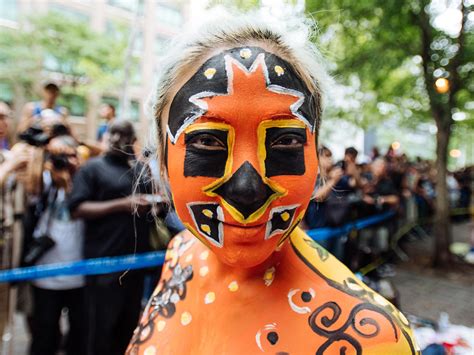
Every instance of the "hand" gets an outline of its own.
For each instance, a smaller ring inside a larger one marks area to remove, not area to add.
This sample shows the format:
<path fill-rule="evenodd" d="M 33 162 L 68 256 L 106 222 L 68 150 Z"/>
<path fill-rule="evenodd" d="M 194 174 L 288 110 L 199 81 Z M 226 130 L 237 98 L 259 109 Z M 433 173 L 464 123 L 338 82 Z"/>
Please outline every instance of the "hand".
<path fill-rule="evenodd" d="M 129 212 L 132 213 L 136 212 L 140 214 L 146 212 L 151 208 L 151 204 L 144 194 L 133 194 L 129 196 L 128 196 L 123 199 L 123 204 L 124 210 Z"/>
<path fill-rule="evenodd" d="M 376 202 L 374 198 L 368 195 L 364 195 L 362 199 L 365 203 L 371 205 L 375 205 Z"/>
<path fill-rule="evenodd" d="M 346 168 L 345 170 L 347 175 L 354 177 L 355 176 L 358 174 L 357 165 L 353 162 L 346 162 Z"/>
<path fill-rule="evenodd" d="M 25 151 L 22 151 L 13 155 L 11 158 L 7 160 L 4 164 L 6 164 L 8 171 L 13 172 L 17 171 L 22 170 L 26 167 L 30 159 L 31 154 L 30 156 L 29 152 Z"/>
<path fill-rule="evenodd" d="M 344 171 L 339 167 L 335 167 L 329 172 L 328 176 L 330 181 L 334 184 L 335 184 L 341 179 L 344 174 Z"/>

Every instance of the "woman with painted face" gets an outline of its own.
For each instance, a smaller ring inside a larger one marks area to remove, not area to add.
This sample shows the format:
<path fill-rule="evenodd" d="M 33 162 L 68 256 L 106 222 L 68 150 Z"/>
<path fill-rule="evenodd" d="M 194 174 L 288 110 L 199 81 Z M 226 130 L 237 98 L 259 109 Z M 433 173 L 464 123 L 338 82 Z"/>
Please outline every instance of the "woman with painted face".
<path fill-rule="evenodd" d="M 327 77 L 316 52 L 308 40 L 291 41 L 292 32 L 279 30 L 251 18 L 246 20 L 239 17 L 220 20 L 177 41 L 162 68 L 154 107 L 157 131 L 157 153 L 165 181 L 169 182 L 175 207 L 187 230 L 170 241 L 161 279 L 147 306 L 129 347 L 129 354 L 255 354 L 263 352 L 285 354 L 322 354 L 347 353 L 410 354 L 416 351 L 407 319 L 388 302 L 361 282 L 344 266 L 298 228 L 313 193 L 318 167 L 316 142 L 323 105 L 323 90 Z"/>

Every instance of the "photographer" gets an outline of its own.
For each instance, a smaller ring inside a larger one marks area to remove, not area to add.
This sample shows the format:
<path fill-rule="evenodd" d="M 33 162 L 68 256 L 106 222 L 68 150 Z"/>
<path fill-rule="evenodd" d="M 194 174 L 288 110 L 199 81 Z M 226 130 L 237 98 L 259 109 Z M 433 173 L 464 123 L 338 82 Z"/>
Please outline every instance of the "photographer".
<path fill-rule="evenodd" d="M 18 132 L 23 132 L 36 123 L 38 123 L 44 126 L 49 126 L 48 117 L 45 117 L 45 111 L 47 116 L 51 117 L 53 112 L 58 117 L 62 124 L 66 126 L 68 125 L 66 119 L 68 115 L 68 111 L 65 107 L 55 104 L 60 94 L 60 90 L 59 86 L 51 82 L 48 82 L 43 86 L 42 97 L 41 101 L 27 103 L 22 110 L 22 116 L 17 129 Z"/>
<path fill-rule="evenodd" d="M 66 199 L 72 185 L 72 178 L 79 166 L 77 151 L 78 144 L 71 136 L 61 135 L 50 140 L 45 149 L 46 158 L 44 164 L 42 193 L 38 204 L 39 218 L 34 229 L 32 241 L 28 246 L 25 258 L 25 263 L 39 265 L 62 262 L 80 261 L 83 257 L 82 249 L 84 228 L 82 220 L 72 219 L 66 204 Z M 65 346 L 66 354 L 85 354 L 86 350 L 84 342 L 86 321 L 85 316 L 84 289 L 85 281 L 82 276 L 57 276 L 33 281 L 33 306 L 32 339 L 30 354 L 39 355 L 57 354 L 61 338 L 59 323 L 63 309 L 68 308 L 69 329 Z"/>

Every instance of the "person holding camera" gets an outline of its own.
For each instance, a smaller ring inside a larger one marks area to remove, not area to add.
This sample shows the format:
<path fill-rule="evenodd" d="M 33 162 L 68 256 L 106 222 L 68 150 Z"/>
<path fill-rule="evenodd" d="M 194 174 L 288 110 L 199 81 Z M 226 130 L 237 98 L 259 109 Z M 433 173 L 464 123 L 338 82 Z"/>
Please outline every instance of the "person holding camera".
<path fill-rule="evenodd" d="M 84 257 L 82 252 L 84 232 L 83 220 L 71 218 L 67 204 L 67 197 L 71 190 L 73 177 L 79 166 L 77 151 L 78 144 L 72 136 L 62 135 L 50 140 L 46 147 L 43 177 L 43 191 L 38 205 L 42 207 L 33 234 L 33 239 L 28 247 L 25 257 L 25 262 L 29 264 L 40 265 L 55 263 L 79 261 Z M 85 335 L 86 318 L 84 292 L 85 281 L 83 276 L 59 276 L 35 280 L 32 282 L 33 294 L 32 339 L 30 350 L 30 355 L 40 355 L 56 354 L 60 346 L 61 339 L 66 339 L 65 348 L 66 354 L 86 354 L 86 349 L 84 341 Z M 69 331 L 66 337 L 61 336 L 59 321 L 66 307 L 69 323 Z"/>
<path fill-rule="evenodd" d="M 21 119 L 18 125 L 17 132 L 23 132 L 33 125 L 40 125 L 44 128 L 50 126 L 50 117 L 54 116 L 53 114 L 60 117 L 62 123 L 67 126 L 66 119 L 68 115 L 68 112 L 66 108 L 57 104 L 57 100 L 60 94 L 60 90 L 59 86 L 52 82 L 48 82 L 43 86 L 42 95 L 42 100 L 28 103 L 23 107 Z"/>
<path fill-rule="evenodd" d="M 108 151 L 102 156 L 90 159 L 79 171 L 74 179 L 72 192 L 69 201 L 69 206 L 73 216 L 84 219 L 86 223 L 84 250 L 86 258 L 95 258 L 125 255 L 150 251 L 149 234 L 153 218 L 149 213 L 152 202 L 150 176 L 143 171 L 143 166 L 134 159 L 133 146 L 137 137 L 130 121 L 119 120 L 110 125 L 108 139 Z M 88 333 L 88 354 L 123 354 L 136 326 L 141 308 L 145 272 L 141 270 L 90 276 L 86 277 L 86 294 L 89 320 Z"/>

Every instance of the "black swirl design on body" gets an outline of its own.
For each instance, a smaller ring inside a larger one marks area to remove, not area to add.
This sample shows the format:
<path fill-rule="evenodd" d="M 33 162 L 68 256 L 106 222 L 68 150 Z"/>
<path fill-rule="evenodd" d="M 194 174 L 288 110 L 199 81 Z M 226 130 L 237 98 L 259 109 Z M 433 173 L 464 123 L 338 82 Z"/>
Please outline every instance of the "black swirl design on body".
<path fill-rule="evenodd" d="M 363 316 L 359 318 L 361 312 L 365 311 L 374 312 L 384 317 L 389 323 L 393 329 L 395 342 L 398 342 L 399 335 L 395 324 L 390 316 L 379 307 L 369 303 L 362 303 L 355 306 L 351 311 L 344 323 L 338 327 L 332 330 L 332 326 L 336 324 L 340 318 L 342 313 L 341 307 L 336 302 L 327 302 L 319 307 L 309 316 L 308 321 L 309 325 L 313 332 L 328 339 L 317 351 L 316 354 L 324 354 L 327 349 L 331 348 L 331 353 L 333 353 L 333 344 L 337 342 L 341 346 L 340 353 L 344 354 L 347 349 L 347 345 L 351 345 L 357 354 L 360 354 L 362 350 L 361 344 L 352 336 L 345 332 L 350 328 L 359 336 L 365 338 L 371 338 L 375 337 L 379 334 L 381 327 L 379 323 L 373 318 L 368 315 Z M 346 347 L 341 345 L 346 343 Z"/>
<path fill-rule="evenodd" d="M 150 339 L 155 329 L 155 321 L 158 316 L 161 316 L 165 318 L 170 318 L 176 313 L 176 303 L 185 298 L 187 293 L 187 282 L 191 280 L 193 276 L 192 264 L 182 268 L 180 264 L 176 263 L 174 267 L 170 266 L 173 275 L 167 280 L 163 280 L 161 289 L 157 294 L 152 297 L 144 312 L 149 314 L 145 322 L 141 322 L 137 328 L 132 339 L 133 346 L 128 354 L 131 354 L 137 346 L 144 343 Z"/>

